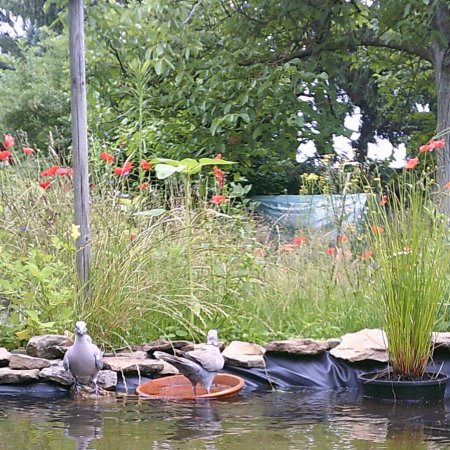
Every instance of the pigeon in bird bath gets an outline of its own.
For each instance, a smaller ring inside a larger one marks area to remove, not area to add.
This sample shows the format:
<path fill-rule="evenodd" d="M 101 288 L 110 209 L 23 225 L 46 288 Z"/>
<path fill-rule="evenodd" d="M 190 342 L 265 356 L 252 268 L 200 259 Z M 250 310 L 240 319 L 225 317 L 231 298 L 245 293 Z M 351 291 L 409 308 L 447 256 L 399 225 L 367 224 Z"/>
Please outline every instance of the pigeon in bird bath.
<path fill-rule="evenodd" d="M 91 380 L 94 386 L 94 391 L 96 395 L 99 395 L 99 390 L 97 384 L 97 379 L 99 371 L 103 366 L 102 353 L 98 347 L 92 343 L 91 337 L 87 334 L 86 322 L 80 321 L 76 323 L 75 330 L 75 342 L 67 351 L 64 356 L 63 365 L 66 371 L 70 370 L 75 379 L 75 391 L 79 384 L 79 378 L 90 377 Z"/>
<path fill-rule="evenodd" d="M 180 352 L 181 356 L 175 356 L 161 351 L 157 351 L 153 354 L 155 358 L 166 361 L 175 367 L 186 377 L 190 380 L 193 388 L 194 396 L 197 395 L 196 387 L 199 382 L 203 385 L 209 395 L 211 386 L 216 375 L 224 367 L 224 359 L 218 347 L 218 335 L 216 330 L 210 330 L 208 333 L 207 342 L 204 348 L 186 352 Z"/>

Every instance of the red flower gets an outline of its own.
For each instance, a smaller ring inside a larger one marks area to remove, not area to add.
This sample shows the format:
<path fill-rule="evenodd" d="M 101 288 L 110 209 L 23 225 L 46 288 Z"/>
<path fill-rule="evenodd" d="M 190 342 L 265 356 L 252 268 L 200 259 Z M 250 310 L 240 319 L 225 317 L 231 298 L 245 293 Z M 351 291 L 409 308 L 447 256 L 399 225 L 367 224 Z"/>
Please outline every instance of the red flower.
<path fill-rule="evenodd" d="M 384 206 L 386 205 L 388 201 L 388 197 L 387 195 L 383 195 L 383 196 L 379 203 L 381 205 L 379 206 Z"/>
<path fill-rule="evenodd" d="M 370 228 L 372 232 L 372 233 L 376 234 L 380 234 L 384 232 L 384 228 L 381 226 L 376 226 L 374 225 L 370 227 Z"/>
<path fill-rule="evenodd" d="M 330 247 L 326 249 L 326 254 L 329 255 L 335 255 L 337 251 L 336 247 Z"/>
<path fill-rule="evenodd" d="M 445 142 L 442 138 L 441 140 L 434 140 L 429 142 L 428 144 L 420 146 L 419 149 L 420 152 L 428 152 L 433 150 L 437 148 L 442 148 L 445 146 Z"/>
<path fill-rule="evenodd" d="M 218 205 L 219 205 L 224 202 L 228 202 L 230 200 L 223 195 L 213 195 L 211 201 L 214 203 Z"/>
<path fill-rule="evenodd" d="M 371 250 L 368 250 L 364 251 L 361 255 L 361 259 L 364 260 L 369 259 L 371 258 L 373 254 Z"/>
<path fill-rule="evenodd" d="M 114 156 L 111 154 L 106 152 L 102 152 L 100 155 L 101 159 L 105 161 L 105 162 L 109 164 L 113 164 L 115 160 Z"/>
<path fill-rule="evenodd" d="M 408 169 L 415 169 L 419 162 L 419 159 L 417 158 L 412 158 L 406 162 L 405 168 Z"/>
<path fill-rule="evenodd" d="M 147 170 L 151 170 L 153 168 L 153 164 L 148 162 L 149 161 L 143 160 L 140 163 L 142 169 Z"/>
<path fill-rule="evenodd" d="M 343 235 L 338 235 L 337 238 L 337 242 L 344 243 L 348 241 L 348 240 L 347 236 Z"/>
<path fill-rule="evenodd" d="M 0 152 L 0 160 L 3 160 L 8 161 L 12 154 L 10 151 L 5 150 Z"/>
<path fill-rule="evenodd" d="M 296 246 L 300 246 L 305 244 L 306 242 L 306 238 L 301 236 L 295 236 L 293 240 L 293 245 Z"/>
<path fill-rule="evenodd" d="M 63 168 L 61 167 L 56 170 L 55 174 L 59 176 L 73 176 L 73 169 L 69 168 Z"/>
<path fill-rule="evenodd" d="M 35 152 L 34 151 L 32 148 L 28 147 L 24 147 L 23 149 L 23 153 L 26 155 L 31 155 Z"/>
<path fill-rule="evenodd" d="M 139 184 L 138 187 L 139 190 L 147 190 L 149 187 L 149 183 L 147 182 L 146 182 Z"/>
<path fill-rule="evenodd" d="M 134 166 L 131 162 L 127 161 L 122 165 L 124 166 L 116 168 L 114 170 L 114 174 L 120 176 L 125 176 L 129 174 L 134 167 Z"/>
<path fill-rule="evenodd" d="M 51 187 L 51 181 L 44 181 L 46 182 L 39 183 L 39 185 L 42 189 L 47 190 Z"/>
<path fill-rule="evenodd" d="M 450 181 L 446 183 L 445 186 L 446 188 L 450 189 Z"/>
<path fill-rule="evenodd" d="M 42 177 L 54 176 L 59 168 L 59 166 L 55 165 L 54 165 L 49 168 L 41 172 L 40 175 Z"/>
<path fill-rule="evenodd" d="M 219 160 L 222 159 L 222 155 L 223 154 L 219 153 L 214 157 L 215 160 Z"/>
<path fill-rule="evenodd" d="M 224 171 L 220 169 L 216 166 L 214 166 L 213 169 L 214 175 L 218 181 L 219 189 L 220 191 L 223 187 L 224 183 Z"/>
<path fill-rule="evenodd" d="M 12 135 L 10 134 L 5 134 L 4 136 L 4 140 L 3 145 L 5 149 L 7 149 L 15 145 L 15 141 Z"/>

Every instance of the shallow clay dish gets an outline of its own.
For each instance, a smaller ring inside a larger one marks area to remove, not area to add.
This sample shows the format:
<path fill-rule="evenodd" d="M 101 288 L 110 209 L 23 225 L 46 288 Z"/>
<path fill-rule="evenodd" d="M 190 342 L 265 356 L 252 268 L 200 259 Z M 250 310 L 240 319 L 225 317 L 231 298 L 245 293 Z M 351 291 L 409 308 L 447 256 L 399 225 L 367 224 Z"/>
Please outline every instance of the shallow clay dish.
<path fill-rule="evenodd" d="M 215 378 L 209 395 L 201 384 L 197 384 L 197 396 L 194 396 L 192 386 L 189 380 L 182 375 L 176 375 L 150 380 L 138 386 L 136 390 L 139 395 L 146 398 L 155 399 L 172 399 L 187 400 L 199 398 L 203 399 L 226 398 L 237 394 L 244 387 L 244 379 L 234 375 L 228 374 L 218 374 Z"/>

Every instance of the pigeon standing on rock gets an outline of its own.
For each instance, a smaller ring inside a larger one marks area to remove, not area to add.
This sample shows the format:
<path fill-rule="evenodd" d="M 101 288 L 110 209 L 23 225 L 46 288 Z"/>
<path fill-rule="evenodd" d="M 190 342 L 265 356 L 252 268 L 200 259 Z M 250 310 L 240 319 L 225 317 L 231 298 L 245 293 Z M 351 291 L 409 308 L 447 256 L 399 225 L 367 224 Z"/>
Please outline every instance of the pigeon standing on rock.
<path fill-rule="evenodd" d="M 192 385 L 195 397 L 197 394 L 196 387 L 198 382 L 202 383 L 209 395 L 211 386 L 216 375 L 224 367 L 224 359 L 218 347 L 218 335 L 216 330 L 211 330 L 208 332 L 207 343 L 204 348 L 186 352 L 181 352 L 181 356 L 175 356 L 164 352 L 158 351 L 154 352 L 155 358 L 166 361 L 175 367 L 185 376 L 189 379 Z"/>
<path fill-rule="evenodd" d="M 97 379 L 99 371 L 103 366 L 102 354 L 99 348 L 93 344 L 91 339 L 87 332 L 86 322 L 80 321 L 76 323 L 75 330 L 75 343 L 66 351 L 63 362 L 65 370 L 70 370 L 75 379 L 75 389 L 79 383 L 78 378 L 83 377 L 90 377 L 94 387 L 94 391 L 97 396 L 99 393 L 97 383 Z"/>

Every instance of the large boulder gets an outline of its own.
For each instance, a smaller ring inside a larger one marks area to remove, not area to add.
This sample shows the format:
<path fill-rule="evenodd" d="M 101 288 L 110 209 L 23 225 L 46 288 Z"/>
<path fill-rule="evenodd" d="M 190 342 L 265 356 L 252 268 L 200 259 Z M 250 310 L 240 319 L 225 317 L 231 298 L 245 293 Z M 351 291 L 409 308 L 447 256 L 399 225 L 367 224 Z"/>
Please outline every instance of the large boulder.
<path fill-rule="evenodd" d="M 286 353 L 296 355 L 313 355 L 320 354 L 335 347 L 340 343 L 340 339 L 317 340 L 311 339 L 294 338 L 296 339 L 291 339 L 279 341 L 274 341 L 264 345 L 267 352 Z"/>
<path fill-rule="evenodd" d="M 39 380 L 39 369 L 27 370 L 13 370 L 8 367 L 0 368 L 0 384 L 21 384 L 28 383 Z"/>
<path fill-rule="evenodd" d="M 387 341 L 384 331 L 380 329 L 364 329 L 359 332 L 347 334 L 342 337 L 341 343 L 331 350 L 330 349 L 330 354 L 338 358 L 346 360 L 350 362 L 356 362 L 365 360 L 369 360 L 381 362 L 388 362 Z"/>
<path fill-rule="evenodd" d="M 37 358 L 26 355 L 18 354 L 11 354 L 9 366 L 11 369 L 22 370 L 42 369 L 48 367 L 50 367 L 51 363 L 49 360 L 41 358 Z"/>
<path fill-rule="evenodd" d="M 98 385 L 102 388 L 109 391 L 115 390 L 117 385 L 118 379 L 117 373 L 113 371 L 109 370 L 101 370 L 98 375 Z"/>
<path fill-rule="evenodd" d="M 49 381 L 66 386 L 70 386 L 76 381 L 70 372 L 71 371 L 66 371 L 62 364 L 55 365 L 42 369 L 39 373 L 39 377 L 44 380 Z"/>
<path fill-rule="evenodd" d="M 0 350 L 0 367 L 8 366 L 10 361 L 11 353 L 4 348 L 1 347 Z"/>
<path fill-rule="evenodd" d="M 264 355 L 266 350 L 262 346 L 252 343 L 237 341 L 232 341 L 225 349 L 222 354 L 225 359 L 226 364 L 233 366 L 236 366 L 250 368 L 265 368 L 265 364 Z"/>
<path fill-rule="evenodd" d="M 70 347 L 73 343 L 72 339 L 67 336 L 61 335 L 43 335 L 41 336 L 34 336 L 29 341 L 26 348 L 28 355 L 30 356 L 48 359 L 57 359 L 63 357 L 68 347 Z"/>

